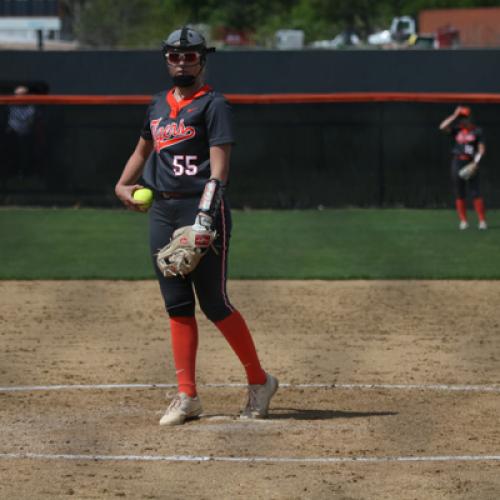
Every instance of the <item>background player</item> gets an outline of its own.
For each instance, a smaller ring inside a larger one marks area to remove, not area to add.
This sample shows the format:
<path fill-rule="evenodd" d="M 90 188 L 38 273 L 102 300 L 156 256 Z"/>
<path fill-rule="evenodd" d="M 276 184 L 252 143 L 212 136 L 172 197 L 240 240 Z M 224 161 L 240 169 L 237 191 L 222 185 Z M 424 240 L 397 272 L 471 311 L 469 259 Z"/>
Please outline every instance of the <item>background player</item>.
<path fill-rule="evenodd" d="M 36 136 L 35 132 L 35 128 L 37 121 L 37 111 L 35 106 L 30 104 L 16 104 L 7 106 L 8 114 L 6 132 L 6 150 L 2 177 L 4 182 L 11 172 L 21 178 L 33 172 L 36 158 L 35 140 Z M 30 91 L 28 87 L 21 85 L 14 88 L 14 95 L 19 96 L 29 95 Z"/>
<path fill-rule="evenodd" d="M 248 403 L 240 416 L 244 418 L 266 418 L 270 400 L 278 388 L 278 381 L 262 369 L 251 335 L 243 318 L 230 302 L 226 290 L 226 279 L 228 248 L 231 229 L 231 214 L 224 192 L 228 177 L 231 146 L 234 141 L 230 108 L 224 97 L 204 84 L 204 71 L 207 53 L 215 49 L 208 49 L 202 35 L 192 29 L 184 27 L 171 33 L 163 43 L 163 51 L 174 86 L 170 91 L 163 91 L 155 96 L 147 111 L 146 118 L 137 146 L 127 162 L 115 189 L 116 194 L 128 208 L 138 209 L 137 202 L 132 197 L 134 191 L 141 187 L 137 182 L 142 174 L 146 186 L 154 190 L 155 199 L 149 212 L 150 226 L 150 248 L 154 263 L 156 252 L 169 242 L 173 232 L 180 227 L 193 224 L 193 229 L 207 227 L 216 229 L 218 235 L 212 247 L 194 271 L 186 277 L 165 278 L 154 265 L 170 321 L 172 348 L 178 383 L 178 394 L 174 398 L 160 421 L 160 425 L 176 425 L 201 414 L 202 410 L 196 387 L 195 370 L 198 335 L 195 313 L 195 292 L 202 310 L 223 334 L 244 366 L 249 386 Z"/>
<path fill-rule="evenodd" d="M 451 176 L 456 200 L 456 209 L 460 220 L 459 228 L 463 230 L 468 228 L 466 212 L 466 188 L 468 187 L 479 221 L 478 227 L 482 230 L 487 229 L 484 202 L 480 194 L 480 188 L 479 163 L 486 150 L 484 142 L 482 130 L 473 123 L 470 107 L 458 106 L 452 115 L 448 116 L 440 125 L 440 130 L 451 133 L 454 140 L 452 151 Z M 477 165 L 475 174 L 467 181 L 461 178 L 458 173 L 460 169 L 472 161 Z"/>

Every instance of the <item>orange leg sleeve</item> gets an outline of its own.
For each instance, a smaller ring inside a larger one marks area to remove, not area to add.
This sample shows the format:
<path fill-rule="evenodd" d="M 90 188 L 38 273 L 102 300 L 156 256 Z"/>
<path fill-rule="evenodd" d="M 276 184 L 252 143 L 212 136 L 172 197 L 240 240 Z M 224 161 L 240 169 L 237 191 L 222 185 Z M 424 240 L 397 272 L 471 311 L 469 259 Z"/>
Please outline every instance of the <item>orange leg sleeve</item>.
<path fill-rule="evenodd" d="M 198 344 L 198 331 L 195 317 L 183 317 L 179 316 L 170 318 L 172 348 L 178 384 L 178 393 L 183 392 L 191 398 L 197 395 L 195 377 L 196 357 Z"/>
<path fill-rule="evenodd" d="M 475 198 L 473 201 L 475 210 L 477 214 L 479 221 L 485 221 L 485 209 L 484 202 L 482 198 Z"/>
<path fill-rule="evenodd" d="M 462 221 L 466 221 L 466 206 L 465 199 L 461 199 L 459 198 L 457 199 L 456 200 L 456 209 L 460 220 Z"/>
<path fill-rule="evenodd" d="M 249 384 L 264 384 L 266 381 L 266 374 L 261 366 L 251 334 L 244 319 L 238 311 L 235 311 L 224 319 L 214 323 L 224 336 L 244 366 Z"/>

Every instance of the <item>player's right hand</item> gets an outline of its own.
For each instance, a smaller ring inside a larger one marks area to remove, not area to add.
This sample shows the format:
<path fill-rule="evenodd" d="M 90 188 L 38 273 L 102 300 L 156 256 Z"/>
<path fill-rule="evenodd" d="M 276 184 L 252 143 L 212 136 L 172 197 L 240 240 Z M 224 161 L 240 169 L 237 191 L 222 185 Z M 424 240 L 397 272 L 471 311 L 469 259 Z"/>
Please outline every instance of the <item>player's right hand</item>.
<path fill-rule="evenodd" d="M 133 192 L 144 187 L 141 185 L 129 185 L 117 184 L 115 187 L 115 193 L 116 195 L 128 209 L 136 211 L 141 211 L 142 202 L 133 199 Z"/>
<path fill-rule="evenodd" d="M 468 116 L 470 113 L 470 108 L 469 108 L 465 106 L 458 106 L 455 110 L 454 114 L 456 117 L 461 116 Z"/>

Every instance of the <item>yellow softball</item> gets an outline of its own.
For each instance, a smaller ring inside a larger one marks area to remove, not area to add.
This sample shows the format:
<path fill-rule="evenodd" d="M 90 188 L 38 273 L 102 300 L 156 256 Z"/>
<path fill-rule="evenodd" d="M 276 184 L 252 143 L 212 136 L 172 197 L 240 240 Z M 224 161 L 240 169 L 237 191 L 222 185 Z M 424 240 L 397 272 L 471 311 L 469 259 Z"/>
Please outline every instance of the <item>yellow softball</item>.
<path fill-rule="evenodd" d="M 141 188 L 134 191 L 133 195 L 133 199 L 142 203 L 140 206 L 143 211 L 147 211 L 151 207 L 153 200 L 153 193 L 151 189 L 145 188 Z"/>

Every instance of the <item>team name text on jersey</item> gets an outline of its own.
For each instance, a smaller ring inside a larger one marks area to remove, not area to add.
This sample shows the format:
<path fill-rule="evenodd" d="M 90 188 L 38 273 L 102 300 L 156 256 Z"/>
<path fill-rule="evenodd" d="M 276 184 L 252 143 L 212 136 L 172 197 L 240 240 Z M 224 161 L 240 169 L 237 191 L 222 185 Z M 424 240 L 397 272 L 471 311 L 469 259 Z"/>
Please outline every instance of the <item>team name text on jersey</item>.
<path fill-rule="evenodd" d="M 193 138 L 197 134 L 193 126 L 185 126 L 184 119 L 181 119 L 179 123 L 171 122 L 164 126 L 160 126 L 161 118 L 150 120 L 150 126 L 155 145 L 156 153 L 163 149 L 179 143 Z"/>
<path fill-rule="evenodd" d="M 458 144 L 465 144 L 476 141 L 476 135 L 473 133 L 465 129 L 461 129 L 458 133 L 455 138 Z"/>

